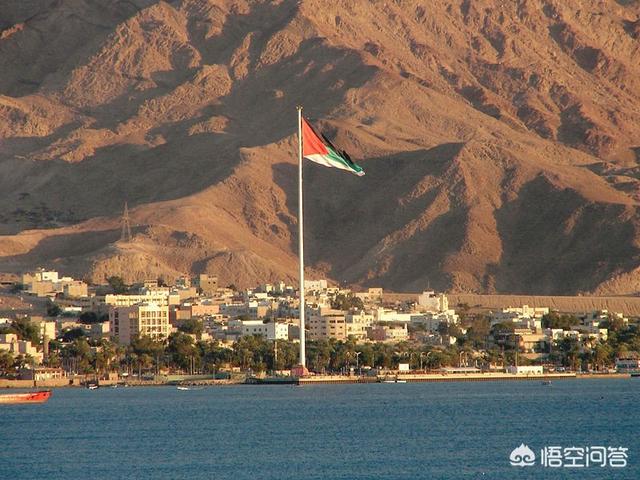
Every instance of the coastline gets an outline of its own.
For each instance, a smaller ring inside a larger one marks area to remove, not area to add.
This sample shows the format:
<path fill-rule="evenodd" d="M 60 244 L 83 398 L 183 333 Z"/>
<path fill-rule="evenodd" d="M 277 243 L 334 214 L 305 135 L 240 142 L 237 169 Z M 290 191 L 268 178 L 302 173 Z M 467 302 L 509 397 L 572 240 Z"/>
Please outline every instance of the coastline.
<path fill-rule="evenodd" d="M 541 375 L 519 375 L 502 373 L 444 374 L 397 374 L 382 375 L 371 377 L 359 376 L 318 375 L 299 378 L 289 377 L 273 377 L 238 379 L 228 380 L 215 379 L 190 382 L 132 381 L 126 382 L 126 387 L 175 387 L 180 385 L 199 386 L 263 385 L 292 385 L 360 384 L 381 383 L 410 383 L 443 382 L 514 381 L 590 380 L 609 379 L 630 379 L 631 375 L 627 373 L 589 374 L 563 373 L 552 373 Z M 0 379 L 0 390 L 29 389 L 85 388 L 85 384 L 77 383 L 71 383 L 66 379 L 51 381 L 8 380 Z M 109 388 L 113 386 L 124 387 L 125 383 L 105 380 L 100 382 L 100 387 Z"/>

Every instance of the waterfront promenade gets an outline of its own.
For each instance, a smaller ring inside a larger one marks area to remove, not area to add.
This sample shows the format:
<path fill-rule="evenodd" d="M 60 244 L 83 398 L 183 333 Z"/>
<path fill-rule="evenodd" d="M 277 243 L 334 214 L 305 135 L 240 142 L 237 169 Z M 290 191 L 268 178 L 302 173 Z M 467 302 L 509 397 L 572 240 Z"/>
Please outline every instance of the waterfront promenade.
<path fill-rule="evenodd" d="M 578 374 L 574 372 L 558 373 L 548 373 L 540 375 L 518 375 L 500 372 L 470 373 L 416 373 L 406 372 L 400 373 L 390 372 L 374 376 L 340 375 L 312 375 L 300 378 L 292 377 L 264 377 L 260 378 L 239 376 L 232 379 L 211 379 L 202 378 L 186 379 L 180 382 L 160 380 L 127 380 L 127 386 L 133 387 L 146 386 L 171 386 L 182 385 L 215 386 L 224 386 L 250 384 L 258 385 L 265 384 L 275 385 L 280 384 L 314 385 L 333 384 L 354 384 L 393 383 L 397 380 L 402 383 L 439 382 L 471 382 L 494 381 L 548 381 L 574 379 L 581 380 L 589 379 L 593 380 L 604 379 L 631 379 L 630 375 L 621 373 L 595 374 Z M 84 384 L 77 382 L 73 383 L 61 379 L 35 382 L 26 380 L 0 380 L 0 388 L 82 388 Z M 117 383 L 122 384 L 122 379 L 120 382 L 110 381 L 101 381 L 100 385 L 106 388 Z"/>

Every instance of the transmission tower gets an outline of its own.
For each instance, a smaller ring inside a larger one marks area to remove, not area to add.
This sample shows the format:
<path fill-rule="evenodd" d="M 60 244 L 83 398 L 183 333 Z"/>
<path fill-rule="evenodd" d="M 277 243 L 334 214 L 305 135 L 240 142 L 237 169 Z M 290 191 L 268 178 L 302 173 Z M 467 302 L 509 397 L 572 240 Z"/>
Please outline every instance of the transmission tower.
<path fill-rule="evenodd" d="M 122 226 L 121 241 L 127 242 L 131 242 L 131 232 L 130 221 L 127 202 L 125 202 L 124 207 L 122 218 Z"/>

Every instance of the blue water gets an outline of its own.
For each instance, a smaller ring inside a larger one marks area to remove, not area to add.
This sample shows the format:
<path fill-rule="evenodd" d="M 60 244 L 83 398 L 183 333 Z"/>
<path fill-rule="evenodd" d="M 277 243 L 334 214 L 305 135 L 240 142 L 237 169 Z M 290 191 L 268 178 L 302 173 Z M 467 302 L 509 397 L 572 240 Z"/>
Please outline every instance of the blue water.
<path fill-rule="evenodd" d="M 290 386 L 249 386 L 213 387 L 197 391 L 181 391 L 168 387 L 88 390 L 80 389 L 58 389 L 46 405 L 0 406 L 0 479 L 174 479 L 460 479 L 579 478 L 640 479 L 640 417 L 637 413 L 640 388 L 640 379 L 622 380 L 565 380 L 546 387 L 537 382 L 503 382 Z M 595 467 L 574 469 L 541 467 L 511 467 L 508 454 L 523 442 L 537 453 L 543 446 L 621 446 L 629 448 L 628 467 L 616 469 Z"/>

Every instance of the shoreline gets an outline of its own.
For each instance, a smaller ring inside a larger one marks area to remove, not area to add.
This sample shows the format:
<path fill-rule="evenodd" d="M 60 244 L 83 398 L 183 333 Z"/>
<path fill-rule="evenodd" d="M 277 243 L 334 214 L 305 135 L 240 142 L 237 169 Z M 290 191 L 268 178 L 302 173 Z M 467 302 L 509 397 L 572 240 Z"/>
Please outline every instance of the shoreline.
<path fill-rule="evenodd" d="M 117 384 L 118 388 L 141 387 L 175 387 L 179 386 L 208 387 L 217 387 L 243 385 L 300 385 L 357 384 L 388 383 L 424 383 L 447 382 L 515 381 L 538 381 L 569 380 L 630 379 L 631 375 L 627 373 L 590 374 L 563 373 L 536 375 L 519 375 L 503 373 L 475 373 L 471 374 L 402 374 L 384 375 L 373 377 L 319 375 L 299 378 L 289 377 L 269 377 L 240 380 L 209 380 L 183 383 L 146 381 L 138 382 L 122 382 L 106 381 L 100 382 L 100 388 L 111 388 Z M 86 388 L 86 385 L 43 381 L 36 382 L 25 380 L 0 380 L 0 390 L 33 389 Z"/>

